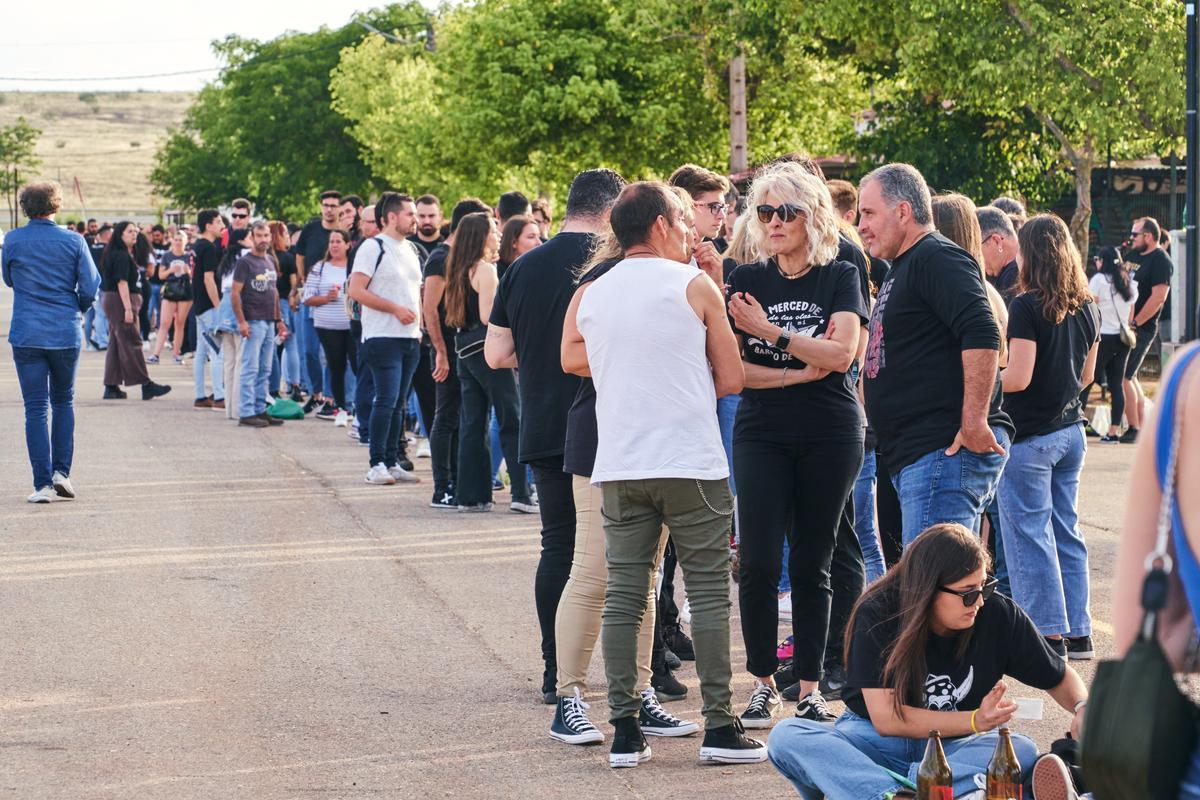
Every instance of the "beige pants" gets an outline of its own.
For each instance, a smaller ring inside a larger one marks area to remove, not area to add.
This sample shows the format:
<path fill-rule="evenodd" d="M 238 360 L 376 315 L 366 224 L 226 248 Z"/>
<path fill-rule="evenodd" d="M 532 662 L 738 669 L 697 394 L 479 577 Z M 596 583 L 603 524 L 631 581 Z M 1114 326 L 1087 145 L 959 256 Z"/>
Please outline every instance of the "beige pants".
<path fill-rule="evenodd" d="M 239 333 L 222 331 L 218 335 L 223 361 L 223 376 L 225 388 L 225 415 L 227 419 L 238 419 L 240 401 L 239 380 L 241 365 L 242 352 L 245 340 Z"/>
<path fill-rule="evenodd" d="M 570 576 L 559 600 L 555 623 L 557 674 L 557 695 L 572 696 L 577 687 L 582 694 L 586 689 L 588 667 L 601 629 L 608 577 L 600 488 L 590 484 L 587 478 L 575 476 L 573 480 L 573 492 L 577 516 L 574 556 Z M 637 648 L 638 687 L 650 687 L 653 637 L 656 605 L 652 582 L 647 608 L 638 633 Z M 661 559 L 667 536 L 665 531 L 659 543 L 656 565 Z"/>

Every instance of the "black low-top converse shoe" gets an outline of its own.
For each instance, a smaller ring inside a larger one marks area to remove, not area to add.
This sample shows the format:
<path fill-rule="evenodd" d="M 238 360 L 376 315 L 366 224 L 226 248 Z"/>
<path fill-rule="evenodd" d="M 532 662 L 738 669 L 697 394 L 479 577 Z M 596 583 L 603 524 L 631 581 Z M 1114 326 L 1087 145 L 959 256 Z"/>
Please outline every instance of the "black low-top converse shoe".
<path fill-rule="evenodd" d="M 642 733 L 648 736 L 679 737 L 691 735 L 696 733 L 701 729 L 697 723 L 681 720 L 668 713 L 660 704 L 653 689 L 648 688 L 642 690 L 642 706 L 639 712 L 639 725 Z"/>
<path fill-rule="evenodd" d="M 732 724 L 707 730 L 699 753 L 701 762 L 734 764 L 743 763 L 758 763 L 767 760 L 767 747 L 763 742 L 745 736 L 743 725 L 736 718 Z"/>
<path fill-rule="evenodd" d="M 833 723 L 838 718 L 829 709 L 823 696 L 819 690 L 810 693 L 800 700 L 796 707 L 795 717 L 825 723 Z"/>

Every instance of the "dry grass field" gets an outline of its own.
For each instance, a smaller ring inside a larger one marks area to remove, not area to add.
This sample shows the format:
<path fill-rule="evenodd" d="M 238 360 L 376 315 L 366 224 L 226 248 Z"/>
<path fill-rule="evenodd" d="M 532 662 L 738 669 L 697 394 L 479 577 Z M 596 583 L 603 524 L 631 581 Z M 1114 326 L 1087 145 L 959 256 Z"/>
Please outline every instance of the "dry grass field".
<path fill-rule="evenodd" d="M 130 217 L 145 218 L 156 215 L 164 201 L 155 195 L 149 180 L 155 152 L 165 136 L 168 127 L 179 124 L 192 101 L 192 93 L 122 92 L 0 92 L 0 126 L 11 124 L 21 115 L 42 133 L 36 153 L 42 161 L 39 177 L 58 180 L 63 184 L 65 203 L 61 220 L 84 215 L 73 185 L 76 177 L 81 185 L 88 215 L 107 221 Z"/>

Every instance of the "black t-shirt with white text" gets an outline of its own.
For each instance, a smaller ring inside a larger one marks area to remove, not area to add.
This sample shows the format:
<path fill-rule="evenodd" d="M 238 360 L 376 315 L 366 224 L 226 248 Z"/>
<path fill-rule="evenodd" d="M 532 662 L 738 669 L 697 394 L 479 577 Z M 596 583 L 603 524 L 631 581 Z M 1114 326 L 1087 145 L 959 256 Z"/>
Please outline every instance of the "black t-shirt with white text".
<path fill-rule="evenodd" d="M 853 312 L 864 323 L 868 317 L 859 268 L 844 260 L 814 267 L 798 279 L 784 278 L 773 258 L 769 262 L 740 265 L 729 277 L 729 296 L 743 292 L 753 296 L 762 307 L 771 323 L 784 329 L 793 337 L 822 338 L 834 313 Z M 863 416 L 851 372 L 832 372 L 820 380 L 782 388 L 744 390 L 735 425 L 735 438 L 766 436 L 777 437 L 783 432 L 800 439 L 861 437 L 863 433 Z M 735 327 L 735 332 L 743 337 L 743 356 L 749 364 L 774 368 L 803 369 L 806 365 L 796 357 Z"/>
<path fill-rule="evenodd" d="M 561 364 L 561 348 L 563 321 L 576 288 L 575 273 L 586 261 L 592 249 L 594 237 L 586 233 L 559 233 L 555 237 L 518 258 L 505 272 L 499 283 L 488 323 L 511 329 L 521 378 L 518 386 L 521 395 L 520 460 L 525 462 L 562 455 L 565 446 L 567 415 L 579 388 L 580 378 L 563 372 Z"/>
<path fill-rule="evenodd" d="M 1173 274 L 1174 266 L 1170 258 L 1165 251 L 1159 247 L 1147 254 L 1141 254 L 1140 264 L 1134 273 L 1138 288 L 1138 293 L 1134 309 L 1135 315 L 1139 314 L 1151 295 L 1152 287 L 1159 285 L 1169 285 Z M 1163 307 L 1144 323 L 1142 327 L 1151 327 L 1163 314 L 1163 310 L 1168 304 L 1164 303 Z"/>
<path fill-rule="evenodd" d="M 886 281 L 879 292 L 869 325 L 869 342 L 863 370 L 867 414 L 878 438 L 880 452 L 893 475 L 929 453 L 952 445 L 961 424 L 964 382 L 962 352 L 968 350 L 999 350 L 1000 332 L 989 303 L 979 265 L 972 256 L 937 232 L 931 232 L 895 259 Z M 996 370 L 987 422 L 1012 431 L 1012 423 L 1001 407 L 1002 392 Z"/>
<path fill-rule="evenodd" d="M 142 282 L 141 273 L 128 252 L 114 247 L 110 249 L 102 265 L 100 291 L 118 292 L 118 282 L 125 281 L 128 285 L 128 289 L 131 294 L 140 294 L 142 290 Z"/>
<path fill-rule="evenodd" d="M 945 712 L 978 710 L 983 699 L 999 680 L 1008 676 L 1036 689 L 1051 690 L 1061 682 L 1065 673 L 1065 661 L 1051 650 L 1029 617 L 1008 597 L 997 592 L 982 605 L 972 628 L 952 636 L 939 636 L 930 632 L 926 649 L 926 675 L 923 700 L 904 704 Z M 849 710 L 863 718 L 871 719 L 861 690 L 895 688 L 886 686 L 883 679 L 884 667 L 901 631 L 899 594 L 883 590 L 864 600 L 857 611 L 846 666 L 846 684 L 842 698 Z M 971 637 L 961 658 L 957 656 L 962 635 Z"/>
<path fill-rule="evenodd" d="M 1019 339 L 1036 342 L 1036 354 L 1032 377 L 1026 390 L 1004 394 L 1004 407 L 1015 427 L 1014 441 L 1045 435 L 1082 422 L 1086 419 L 1079 395 L 1083 386 L 1081 379 L 1087 355 L 1092 345 L 1098 340 L 1100 320 L 1096 304 L 1089 300 L 1081 310 L 1066 316 L 1061 323 L 1056 324 L 1045 318 L 1036 295 L 1027 291 L 1015 298 L 1010 306 L 1007 334 L 1009 340 Z"/>
<path fill-rule="evenodd" d="M 213 306 L 206 287 L 205 274 L 212 274 L 219 294 L 221 281 L 217 271 L 223 254 L 220 246 L 201 236 L 193 246 L 194 273 L 193 278 L 193 297 L 194 301 L 193 310 L 198 315 L 210 310 Z"/>

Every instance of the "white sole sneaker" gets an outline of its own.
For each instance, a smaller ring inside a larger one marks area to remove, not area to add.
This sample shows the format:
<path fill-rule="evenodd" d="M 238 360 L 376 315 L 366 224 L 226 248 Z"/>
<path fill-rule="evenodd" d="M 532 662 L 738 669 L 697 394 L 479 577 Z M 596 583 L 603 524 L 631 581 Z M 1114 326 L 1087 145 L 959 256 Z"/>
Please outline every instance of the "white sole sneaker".
<path fill-rule="evenodd" d="M 39 489 L 27 497 L 27 502 L 34 504 L 47 504 L 52 502 L 56 496 L 54 491 L 50 486 L 46 486 Z"/>
<path fill-rule="evenodd" d="M 737 764 L 754 763 L 760 763 L 768 760 L 767 750 L 765 746 L 755 750 L 748 750 L 740 749 L 734 750 L 712 747 L 701 747 L 699 755 L 701 761 L 707 763 Z"/>
<path fill-rule="evenodd" d="M 1043 756 L 1036 762 L 1030 779 L 1038 800 L 1078 800 L 1079 796 L 1075 789 L 1071 776 L 1064 762 L 1056 755 Z"/>
<path fill-rule="evenodd" d="M 540 513 L 540 509 L 538 505 L 513 501 L 515 502 L 510 503 L 510 509 L 513 513 L 532 514 Z"/>
<path fill-rule="evenodd" d="M 643 751 L 634 753 L 622 753 L 618 754 L 610 753 L 609 758 L 609 764 L 611 768 L 628 768 L 637 767 L 639 764 L 647 762 L 651 759 L 651 749 L 648 745 Z"/>
<path fill-rule="evenodd" d="M 683 737 L 695 734 L 700 731 L 699 723 L 683 721 L 682 725 L 667 728 L 647 726 L 640 726 L 640 729 L 644 736 L 657 736 L 666 738 Z"/>
<path fill-rule="evenodd" d="M 575 745 L 595 744 L 604 742 L 603 733 L 598 730 L 577 734 L 563 734 L 551 730 L 549 734 L 551 738 L 568 744 Z"/>
<path fill-rule="evenodd" d="M 52 487 L 57 496 L 64 499 L 75 499 L 75 493 L 68 477 L 56 472 L 53 477 L 53 483 Z"/>

